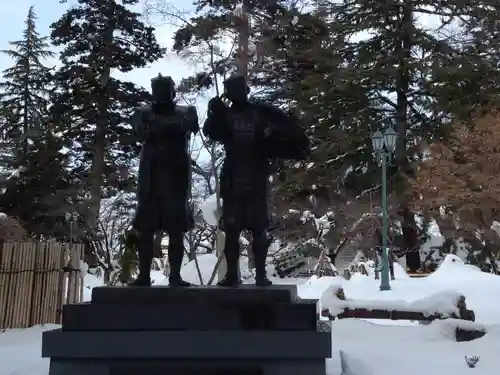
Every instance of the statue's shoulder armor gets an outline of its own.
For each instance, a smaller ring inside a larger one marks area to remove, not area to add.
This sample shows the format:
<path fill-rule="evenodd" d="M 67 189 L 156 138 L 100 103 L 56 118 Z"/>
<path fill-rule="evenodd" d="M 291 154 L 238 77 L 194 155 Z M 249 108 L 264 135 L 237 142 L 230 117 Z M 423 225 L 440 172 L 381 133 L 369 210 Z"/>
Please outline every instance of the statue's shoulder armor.
<path fill-rule="evenodd" d="M 278 114 L 284 114 L 284 111 L 277 107 L 270 104 L 259 101 L 251 101 L 252 106 L 256 109 L 265 113 Z"/>
<path fill-rule="evenodd" d="M 152 106 L 150 104 L 146 104 L 146 105 L 139 106 L 135 108 L 135 111 L 134 116 L 136 120 L 135 121 L 140 123 L 143 122 L 151 122 L 154 118 Z"/>
<path fill-rule="evenodd" d="M 287 120 L 291 115 L 280 108 L 270 104 L 261 102 L 252 102 L 252 104 L 260 115 L 265 117 L 267 120 L 274 121 L 280 121 L 282 122 Z"/>
<path fill-rule="evenodd" d="M 267 110 L 274 109 L 275 107 L 267 103 L 261 102 L 263 101 L 254 100 L 250 100 L 250 104 L 256 108 Z"/>

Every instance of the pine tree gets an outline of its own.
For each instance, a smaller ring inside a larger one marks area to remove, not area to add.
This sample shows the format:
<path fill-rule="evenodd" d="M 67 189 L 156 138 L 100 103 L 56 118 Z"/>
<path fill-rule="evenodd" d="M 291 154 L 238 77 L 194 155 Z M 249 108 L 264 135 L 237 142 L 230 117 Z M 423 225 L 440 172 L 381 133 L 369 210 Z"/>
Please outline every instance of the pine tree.
<path fill-rule="evenodd" d="M 47 238 L 59 238 L 66 237 L 68 229 L 65 220 L 65 213 L 77 203 L 78 184 L 71 175 L 69 164 L 69 156 L 63 150 L 67 145 L 63 139 L 54 135 L 50 129 L 54 126 L 46 118 L 43 125 L 47 130 L 43 133 L 39 134 L 30 145 L 28 153 L 25 155 L 21 171 L 11 176 L 5 183 L 5 191 L 0 197 L 0 205 L 2 212 L 18 219 L 30 236 L 36 237 L 43 236 Z"/>
<path fill-rule="evenodd" d="M 337 190 L 339 185 L 352 197 L 362 195 L 364 191 L 373 191 L 380 183 L 379 169 L 373 159 L 370 136 L 376 129 L 392 126 L 399 134 L 390 177 L 390 187 L 398 196 L 398 205 L 405 240 L 404 248 L 411 249 L 418 245 L 418 230 L 413 214 L 409 209 L 403 193 L 408 188 L 404 176 L 414 174 L 414 159 L 419 153 L 419 146 L 422 140 L 431 141 L 446 134 L 448 113 L 437 103 L 441 94 L 435 88 L 449 85 L 448 76 L 436 74 L 443 61 L 451 54 L 456 56 L 462 54 L 447 38 L 421 24 L 418 19 L 429 15 L 442 16 L 441 23 L 451 22 L 455 16 L 470 14 L 471 10 L 459 1 L 421 0 L 393 0 L 382 2 L 360 0 L 346 1 L 334 4 L 326 1 L 318 3 L 318 12 L 322 13 L 328 23 L 331 35 L 342 42 L 324 50 L 325 55 L 341 62 L 339 67 L 328 72 L 320 71 L 309 76 L 304 96 L 318 98 L 308 109 L 320 114 L 323 120 L 317 128 L 328 137 L 336 136 L 343 140 L 338 147 L 332 147 L 325 141 L 320 149 L 326 154 L 321 158 L 332 161 L 328 163 L 316 163 L 315 168 L 309 169 L 308 174 L 324 176 L 334 182 L 333 188 Z M 416 257 L 413 268 L 418 268 L 420 262 Z"/>
<path fill-rule="evenodd" d="M 457 119 L 470 120 L 472 115 L 477 115 L 476 109 L 486 110 L 490 109 L 495 110 L 499 107 L 500 79 L 500 72 L 498 68 L 500 61 L 500 24 L 498 14 L 498 6 L 492 5 L 490 0 L 480 0 L 474 7 L 455 42 L 457 46 L 455 50 L 441 58 L 439 62 L 433 69 L 433 75 L 440 81 L 447 81 L 446 85 L 436 85 L 431 89 L 439 94 L 437 97 L 439 105 L 451 114 L 450 120 Z"/>
<path fill-rule="evenodd" d="M 116 171 L 129 165 L 132 157 L 137 156 L 138 148 L 130 126 L 126 124 L 132 110 L 147 98 L 147 93 L 130 82 L 123 81 L 112 77 L 112 71 L 129 72 L 137 68 L 141 68 L 161 58 L 164 52 L 157 42 L 152 27 L 148 27 L 140 21 L 140 15 L 131 11 L 126 7 L 138 4 L 138 0 L 80 0 L 76 6 L 71 8 L 56 22 L 51 25 L 52 31 L 51 36 L 53 44 L 63 48 L 59 58 L 63 65 L 57 73 L 57 80 L 59 96 L 56 104 L 60 115 L 68 117 L 73 126 L 63 129 L 65 138 L 74 140 L 72 151 L 78 163 L 78 170 L 82 173 L 90 199 L 89 204 L 90 210 L 86 219 L 90 228 L 96 225 L 102 194 L 112 195 L 123 179 Z"/>
<path fill-rule="evenodd" d="M 0 84 L 1 94 L 0 108 L 2 149 L 1 164 L 17 171 L 4 182 L 5 191 L 0 197 L 0 205 L 4 212 L 19 219 L 30 236 L 62 237 L 66 229 L 64 222 L 64 211 L 71 200 L 71 181 L 68 174 L 66 157 L 62 154 L 63 140 L 56 137 L 52 128 L 54 123 L 50 120 L 49 113 L 52 73 L 51 69 L 44 65 L 43 60 L 54 56 L 49 48 L 48 38 L 40 36 L 36 29 L 36 17 L 33 6 L 28 11 L 23 39 L 11 42 L 12 50 L 1 51 L 13 59 L 14 65 L 4 71 L 3 80 Z"/>
<path fill-rule="evenodd" d="M 25 23 L 26 27 L 23 33 L 23 39 L 11 42 L 12 49 L 0 51 L 14 60 L 14 65 L 3 71 L 3 82 L 0 83 L 2 112 L 6 115 L 3 136 L 14 143 L 14 149 L 21 151 L 18 155 L 21 159 L 23 154 L 27 154 L 31 138 L 35 137 L 42 129 L 42 118 L 46 113 L 49 104 L 48 95 L 50 91 L 51 69 L 43 64 L 43 60 L 53 55 L 49 48 L 47 37 L 41 37 L 36 30 L 36 15 L 33 7 L 30 7 Z"/>

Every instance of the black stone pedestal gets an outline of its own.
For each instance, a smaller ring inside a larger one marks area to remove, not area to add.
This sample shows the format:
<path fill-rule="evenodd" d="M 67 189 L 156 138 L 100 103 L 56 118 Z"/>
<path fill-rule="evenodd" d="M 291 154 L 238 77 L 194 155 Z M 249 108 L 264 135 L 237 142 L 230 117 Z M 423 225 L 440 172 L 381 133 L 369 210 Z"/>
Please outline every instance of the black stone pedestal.
<path fill-rule="evenodd" d="M 93 290 L 91 303 L 64 306 L 62 329 L 45 332 L 43 336 L 42 356 L 50 359 L 50 375 L 325 375 L 325 359 L 331 357 L 331 334 L 317 331 L 316 310 L 316 300 L 299 300 L 295 286 L 274 286 L 263 288 L 245 285 L 237 288 L 209 287 L 174 288 L 164 287 L 100 287 Z"/>

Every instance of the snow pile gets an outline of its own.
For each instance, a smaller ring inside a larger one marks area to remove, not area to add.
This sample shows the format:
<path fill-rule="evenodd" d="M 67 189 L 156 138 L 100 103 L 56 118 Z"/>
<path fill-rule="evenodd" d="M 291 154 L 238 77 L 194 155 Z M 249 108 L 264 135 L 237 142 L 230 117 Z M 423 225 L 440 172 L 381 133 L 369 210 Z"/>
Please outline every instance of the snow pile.
<path fill-rule="evenodd" d="M 362 359 L 356 357 L 341 350 L 339 350 L 340 362 L 342 373 L 342 375 L 370 375 L 374 373 L 368 368 L 365 365 L 362 361 Z"/>
<path fill-rule="evenodd" d="M 481 271 L 477 266 L 465 264 L 463 260 L 459 257 L 455 255 L 449 254 L 445 258 L 434 273 L 428 276 L 434 278 L 439 278 L 443 277 L 448 278 L 453 275 L 456 276 L 465 272 L 465 276 L 471 276 L 471 272 L 473 276 L 483 275 L 481 276 L 489 277 L 490 275 Z M 478 273 L 475 275 L 472 273 Z"/>
<path fill-rule="evenodd" d="M 321 295 L 327 290 L 332 289 L 337 289 L 342 287 L 342 278 L 337 276 L 336 277 L 330 276 L 318 277 L 314 275 L 305 282 L 299 285 L 298 288 L 300 296 L 305 299 L 320 299 Z"/>
<path fill-rule="evenodd" d="M 500 326 L 488 327 L 488 332 L 485 337 L 474 341 L 457 343 L 450 328 L 450 320 L 436 321 L 426 326 L 386 326 L 375 324 L 362 320 L 348 319 L 332 322 L 332 338 L 333 358 L 327 362 L 327 375 L 420 375 L 424 373 L 431 375 L 451 374 L 458 375 L 471 375 L 471 371 L 476 375 L 490 375 L 496 373 L 500 365 L 500 359 L 496 345 L 500 339 Z M 480 356 L 480 361 L 474 370 L 469 369 L 463 357 Z"/>
<path fill-rule="evenodd" d="M 439 314 L 458 315 L 457 304 L 461 296 L 461 294 L 450 290 L 437 293 L 420 300 L 410 302 L 394 300 L 371 300 L 351 299 L 347 298 L 344 300 L 336 296 L 341 289 L 337 284 L 328 288 L 321 297 L 320 302 L 322 309 L 328 309 L 331 315 L 336 316 L 342 313 L 346 310 L 354 310 L 358 309 L 369 310 L 400 311 L 421 313 L 427 316 L 431 316 L 435 314 Z"/>
<path fill-rule="evenodd" d="M 43 331 L 59 328 L 57 325 L 45 325 L 43 326 L 35 326 L 28 329 L 22 329 L 7 330 L 0 334 L 0 356 L 1 360 L 0 371 L 0 375 L 48 375 L 48 361 L 40 358 L 41 354 L 41 340 Z"/>

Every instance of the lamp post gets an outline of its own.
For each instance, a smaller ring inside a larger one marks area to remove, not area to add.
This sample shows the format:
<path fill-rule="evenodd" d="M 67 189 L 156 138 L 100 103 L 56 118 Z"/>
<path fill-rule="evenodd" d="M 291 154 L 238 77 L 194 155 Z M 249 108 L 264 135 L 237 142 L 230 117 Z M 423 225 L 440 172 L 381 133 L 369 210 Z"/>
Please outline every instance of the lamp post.
<path fill-rule="evenodd" d="M 76 212 L 67 212 L 65 215 L 65 219 L 68 224 L 69 224 L 70 228 L 70 238 L 69 243 L 70 251 L 72 251 L 73 235 L 73 225 L 77 222 L 78 218 L 78 213 Z"/>
<path fill-rule="evenodd" d="M 387 195 L 387 165 L 395 151 L 398 134 L 392 128 L 388 128 L 383 133 L 380 131 L 375 132 L 372 137 L 372 144 L 375 158 L 380 165 L 382 170 L 382 258 L 381 277 L 380 290 L 383 291 L 391 290 L 389 279 L 389 268 L 388 245 L 388 218 Z"/>

